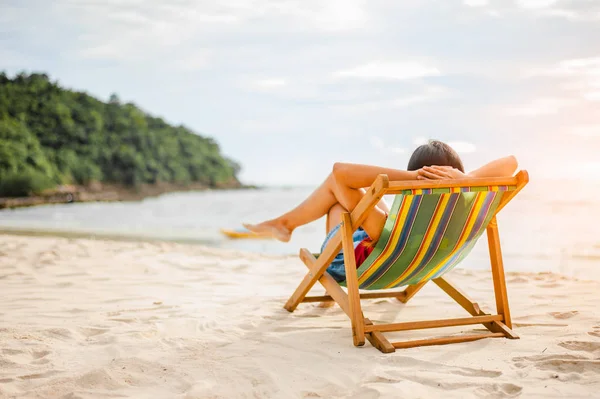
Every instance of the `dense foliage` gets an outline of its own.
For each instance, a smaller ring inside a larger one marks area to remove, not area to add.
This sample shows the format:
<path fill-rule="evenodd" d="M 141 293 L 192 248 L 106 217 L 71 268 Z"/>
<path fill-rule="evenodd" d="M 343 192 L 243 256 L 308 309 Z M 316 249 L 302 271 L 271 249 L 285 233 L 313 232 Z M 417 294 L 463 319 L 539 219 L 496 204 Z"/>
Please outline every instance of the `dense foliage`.
<path fill-rule="evenodd" d="M 222 156 L 219 147 L 212 139 L 198 135 L 183 126 L 171 126 L 159 118 L 148 115 L 131 103 L 122 104 L 114 94 L 106 104 L 85 93 L 63 89 L 43 74 L 19 74 L 12 79 L 0 72 L 0 196 L 21 195 L 42 190 L 61 183 L 87 184 L 93 181 L 108 182 L 134 186 L 144 183 L 152 184 L 160 182 L 183 183 L 199 182 L 211 186 L 235 182 L 239 167 L 236 163 Z"/>

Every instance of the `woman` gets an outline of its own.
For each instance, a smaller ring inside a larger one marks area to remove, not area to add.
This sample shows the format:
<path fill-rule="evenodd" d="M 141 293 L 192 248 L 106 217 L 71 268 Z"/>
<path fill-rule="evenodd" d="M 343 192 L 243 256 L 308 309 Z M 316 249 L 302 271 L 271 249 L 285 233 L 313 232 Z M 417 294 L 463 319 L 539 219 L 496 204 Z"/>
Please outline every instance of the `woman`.
<path fill-rule="evenodd" d="M 369 187 L 379 174 L 387 174 L 390 181 L 436 179 L 458 179 L 467 177 L 478 178 L 501 177 L 512 176 L 518 167 L 515 156 L 510 156 L 493 161 L 465 175 L 462 162 L 457 153 L 448 145 L 439 141 L 432 141 L 415 149 L 410 159 L 406 171 L 367 165 L 340 163 L 334 164 L 332 172 L 320 186 L 306 199 L 299 205 L 290 211 L 276 218 L 255 225 L 243 224 L 247 229 L 258 234 L 271 236 L 283 242 L 289 241 L 294 230 L 298 227 L 316 220 L 327 214 L 326 228 L 328 233 L 322 246 L 321 251 L 340 227 L 342 213 L 352 211 L 364 195 L 364 188 Z M 361 227 L 353 235 L 356 258 L 357 268 L 371 252 L 382 231 L 389 212 L 387 204 L 382 199 L 368 215 Z M 342 252 L 340 251 L 327 270 L 338 282 L 345 281 L 345 272 Z"/>

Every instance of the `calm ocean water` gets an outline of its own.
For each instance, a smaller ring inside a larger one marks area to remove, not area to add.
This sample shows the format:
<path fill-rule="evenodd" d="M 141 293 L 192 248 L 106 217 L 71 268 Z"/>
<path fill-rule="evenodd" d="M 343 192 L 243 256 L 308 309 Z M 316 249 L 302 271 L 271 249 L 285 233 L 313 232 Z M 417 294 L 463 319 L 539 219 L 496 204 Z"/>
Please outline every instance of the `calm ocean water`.
<path fill-rule="evenodd" d="M 240 227 L 241 222 L 258 222 L 275 216 L 295 206 L 310 192 L 312 188 L 272 189 L 173 193 L 137 202 L 105 203 L 80 203 L 44 206 L 0 211 L 0 229 L 53 232 L 64 234 L 138 238 L 145 238 L 197 242 L 210 246 L 273 254 L 295 254 L 301 246 L 317 251 L 325 235 L 325 218 L 298 229 L 290 244 L 267 240 L 232 240 L 223 236 L 219 229 Z M 600 202 L 597 198 L 600 193 L 600 183 L 593 187 L 594 193 L 590 192 L 590 186 L 579 183 L 537 182 L 529 184 L 498 216 L 502 246 L 507 270 L 536 271 L 553 271 L 584 278 L 583 271 L 600 266 Z M 462 266 L 481 268 L 488 266 L 486 241 L 484 237 Z M 391 205 L 392 197 L 386 199 Z M 565 196 L 567 190 L 573 192 Z"/>

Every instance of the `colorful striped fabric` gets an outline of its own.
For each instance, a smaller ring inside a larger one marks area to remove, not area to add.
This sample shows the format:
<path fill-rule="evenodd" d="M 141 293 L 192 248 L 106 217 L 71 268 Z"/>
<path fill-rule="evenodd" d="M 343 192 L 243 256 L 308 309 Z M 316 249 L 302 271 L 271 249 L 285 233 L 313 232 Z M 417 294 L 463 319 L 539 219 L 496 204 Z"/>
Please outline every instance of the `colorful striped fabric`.
<path fill-rule="evenodd" d="M 517 186 L 491 186 L 487 187 L 475 187 L 405 190 L 402 194 L 396 195 L 391 211 L 381 236 L 372 253 L 357 270 L 360 289 L 386 289 L 413 284 L 435 278 L 450 270 L 466 257 L 486 228 L 506 192 L 514 190 Z"/>

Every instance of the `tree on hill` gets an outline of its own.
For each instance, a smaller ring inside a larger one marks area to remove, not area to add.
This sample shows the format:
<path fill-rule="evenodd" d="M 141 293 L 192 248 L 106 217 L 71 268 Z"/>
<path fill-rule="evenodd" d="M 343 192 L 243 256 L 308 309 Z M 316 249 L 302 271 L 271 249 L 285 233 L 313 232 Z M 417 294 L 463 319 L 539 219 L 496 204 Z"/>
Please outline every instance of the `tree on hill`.
<path fill-rule="evenodd" d="M 186 184 L 196 182 L 213 187 L 237 182 L 240 165 L 220 154 L 220 148 L 214 140 L 197 134 L 183 126 L 173 126 L 156 117 L 147 114 L 132 103 L 122 104 L 116 94 L 111 95 L 109 102 L 105 103 L 85 93 L 65 89 L 53 82 L 44 74 L 18 74 L 12 79 L 0 72 L 0 196 L 18 195 L 65 183 L 86 184 L 95 181 L 121 184 L 127 186 L 165 182 Z M 14 190 L 15 186 L 32 185 Z"/>

